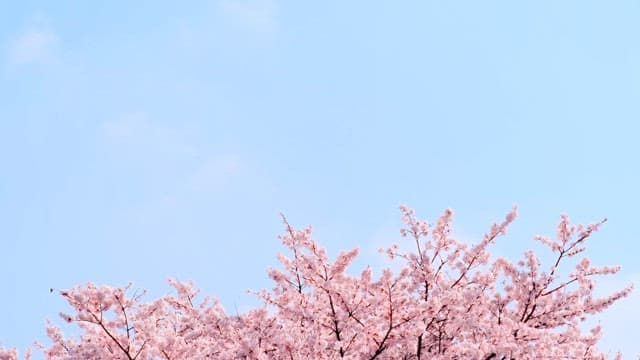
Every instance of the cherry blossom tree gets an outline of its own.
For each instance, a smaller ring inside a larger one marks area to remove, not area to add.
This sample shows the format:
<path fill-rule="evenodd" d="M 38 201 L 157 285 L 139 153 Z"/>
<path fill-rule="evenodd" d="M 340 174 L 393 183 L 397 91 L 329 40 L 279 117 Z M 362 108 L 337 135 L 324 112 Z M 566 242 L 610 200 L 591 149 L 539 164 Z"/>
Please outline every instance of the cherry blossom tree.
<path fill-rule="evenodd" d="M 585 242 L 604 221 L 585 226 L 571 224 L 566 216 L 561 217 L 555 239 L 539 235 L 535 239 L 550 248 L 554 260 L 545 267 L 532 251 L 525 252 L 523 259 L 515 263 L 502 258 L 491 259 L 489 248 L 516 217 L 515 207 L 501 223 L 494 224 L 478 243 L 472 246 L 456 240 L 452 233 L 452 211 L 448 210 L 432 225 L 415 217 L 413 210 L 403 206 L 401 235 L 416 247 L 413 251 L 405 252 L 396 244 L 383 251 L 391 258 L 400 261 L 399 271 L 384 269 L 375 277 L 372 268 L 366 268 L 356 277 L 346 270 L 358 254 L 358 249 L 340 253 L 332 262 L 324 248 L 312 239 L 312 229 L 295 230 L 285 221 L 286 231 L 280 238 L 290 255 L 277 255 L 282 268 L 268 270 L 275 284 L 272 289 L 255 292 L 265 305 L 239 315 L 227 314 L 217 299 L 209 298 L 196 302 L 198 292 L 192 284 L 169 280 L 176 293 L 145 303 L 141 294 L 131 293 L 131 285 L 121 288 L 88 284 L 59 292 L 74 310 L 60 316 L 67 322 L 76 324 L 83 331 L 79 337 L 67 337 L 52 323 L 46 328 L 51 345 L 37 345 L 48 359 L 405 359 L 472 359 L 495 360 L 518 359 L 605 359 L 607 355 L 598 351 L 597 344 L 601 334 L 600 326 L 585 332 L 581 323 L 591 315 L 601 312 L 631 292 L 632 285 L 602 298 L 594 297 L 594 276 L 618 273 L 620 267 L 594 267 L 587 258 L 576 259 L 585 249 Z M 16 350 L 0 350 L 0 360 L 18 359 Z M 559 266 L 569 261 L 576 269 L 563 277 L 559 272 Z"/>

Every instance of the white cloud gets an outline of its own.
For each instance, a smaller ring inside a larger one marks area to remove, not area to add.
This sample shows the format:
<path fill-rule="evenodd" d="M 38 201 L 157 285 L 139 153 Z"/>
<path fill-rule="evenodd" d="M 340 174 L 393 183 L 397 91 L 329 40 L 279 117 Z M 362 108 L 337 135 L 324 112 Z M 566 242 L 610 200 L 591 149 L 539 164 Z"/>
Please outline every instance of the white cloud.
<path fill-rule="evenodd" d="M 203 191 L 220 189 L 225 187 L 230 179 L 237 175 L 243 170 L 244 166 L 239 156 L 232 154 L 224 154 L 226 155 L 214 156 L 202 163 L 200 167 L 194 171 L 189 182 L 189 187 L 193 190 L 198 192 Z"/>
<path fill-rule="evenodd" d="M 236 25 L 254 31 L 262 33 L 269 33 L 276 29 L 276 7 L 273 0 L 225 0 L 220 3 L 220 9 L 227 20 Z"/>
<path fill-rule="evenodd" d="M 33 26 L 28 29 L 11 40 L 9 46 L 9 59 L 11 63 L 17 65 L 50 63 L 55 60 L 60 41 L 59 37 L 53 29 L 43 26 Z"/>
<path fill-rule="evenodd" d="M 189 144 L 185 136 L 175 129 L 168 127 L 156 122 L 151 121 L 146 113 L 141 111 L 133 111 L 124 114 L 114 120 L 108 121 L 103 124 L 102 131 L 105 138 L 111 143 L 121 148 L 126 148 L 127 152 L 131 153 L 146 154 L 157 154 L 177 156 L 195 156 L 196 150 L 193 145 Z"/>
<path fill-rule="evenodd" d="M 102 135 L 109 150 L 112 154 L 116 154 L 123 162 L 133 162 L 139 164 L 136 168 L 154 176 L 168 181 L 172 184 L 169 197 L 181 197 L 191 193 L 214 192 L 226 188 L 230 185 L 229 181 L 240 174 L 246 167 L 240 156 L 224 151 L 214 151 L 206 144 L 199 143 L 191 136 L 175 127 L 152 121 L 144 111 L 131 111 L 115 119 L 102 124 Z"/>

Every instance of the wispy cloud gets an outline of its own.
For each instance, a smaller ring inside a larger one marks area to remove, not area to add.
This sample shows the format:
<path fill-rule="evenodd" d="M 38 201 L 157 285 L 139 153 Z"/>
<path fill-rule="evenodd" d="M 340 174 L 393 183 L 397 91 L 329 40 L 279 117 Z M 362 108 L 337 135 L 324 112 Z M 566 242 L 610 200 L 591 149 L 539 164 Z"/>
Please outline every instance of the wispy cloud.
<path fill-rule="evenodd" d="M 246 29 L 261 33 L 268 33 L 274 31 L 276 27 L 276 6 L 273 0 L 225 0 L 220 3 L 220 8 L 225 18 L 236 26 L 240 26 Z"/>
<path fill-rule="evenodd" d="M 105 122 L 102 127 L 102 133 L 107 141 L 121 148 L 126 148 L 126 151 L 131 154 L 145 154 L 149 156 L 153 155 L 194 156 L 196 151 L 193 145 L 189 144 L 184 135 L 177 130 L 150 120 L 148 114 L 142 111 L 130 111 L 112 120 Z"/>
<path fill-rule="evenodd" d="M 40 20 L 34 24 L 29 26 L 21 33 L 10 39 L 8 54 L 10 63 L 15 65 L 38 64 L 50 63 L 55 60 L 59 47 L 60 39 L 56 32 L 50 26 L 46 25 Z"/>
<path fill-rule="evenodd" d="M 145 166 L 147 171 L 152 172 L 173 183 L 175 196 L 182 196 L 186 193 L 218 191 L 228 186 L 230 179 L 238 175 L 245 167 L 241 157 L 233 153 L 213 150 L 206 144 L 199 143 L 192 137 L 176 128 L 151 120 L 148 114 L 142 111 L 131 111 L 113 120 L 105 122 L 102 126 L 102 134 L 107 144 L 115 154 L 119 154 L 123 161 L 133 161 Z"/>
<path fill-rule="evenodd" d="M 193 173 L 188 184 L 190 189 L 196 191 L 207 191 L 213 189 L 217 189 L 224 188 L 230 180 L 241 172 L 245 166 L 240 157 L 234 154 L 223 154 L 225 155 L 212 156 L 201 164 Z"/>
<path fill-rule="evenodd" d="M 174 30 L 167 43 L 172 48 L 171 52 L 172 56 L 185 57 L 200 61 L 214 55 L 217 58 L 224 57 L 245 56 L 244 51 L 252 49 L 263 49 L 270 46 L 279 29 L 277 5 L 274 0 L 219 0 L 214 3 L 212 8 L 202 8 L 203 15 L 201 20 L 187 19 L 178 19 Z"/>

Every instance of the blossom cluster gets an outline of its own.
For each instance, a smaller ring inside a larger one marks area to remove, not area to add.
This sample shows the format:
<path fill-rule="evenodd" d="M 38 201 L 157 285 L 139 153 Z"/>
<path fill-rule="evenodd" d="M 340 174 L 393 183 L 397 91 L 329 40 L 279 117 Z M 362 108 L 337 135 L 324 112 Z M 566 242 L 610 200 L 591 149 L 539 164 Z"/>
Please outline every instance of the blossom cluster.
<path fill-rule="evenodd" d="M 402 252 L 397 244 L 384 251 L 389 257 L 403 263 L 397 272 L 384 268 L 376 278 L 371 268 L 365 268 L 357 277 L 348 273 L 347 268 L 359 254 L 357 249 L 340 253 L 334 260 L 312 237 L 311 228 L 296 230 L 285 221 L 286 231 L 280 238 L 290 255 L 277 255 L 282 268 L 268 270 L 274 285 L 273 289 L 254 292 L 265 304 L 243 314 L 231 315 L 226 313 L 217 299 L 209 298 L 196 302 L 198 292 L 192 284 L 169 280 L 176 293 L 148 302 L 142 301 L 142 294 L 131 294 L 130 286 L 119 288 L 89 284 L 60 292 L 74 311 L 60 315 L 63 319 L 80 327 L 83 333 L 76 338 L 66 336 L 52 323 L 46 329 L 52 344 L 38 346 L 47 359 L 239 359 L 485 359 L 605 359 L 606 355 L 598 351 L 597 344 L 601 334 L 600 326 L 584 332 L 582 323 L 590 315 L 601 312 L 631 292 L 631 286 L 601 298 L 594 297 L 594 276 L 616 274 L 620 267 L 594 267 L 586 257 L 575 262 L 575 271 L 563 277 L 558 272 L 559 266 L 582 253 L 586 241 L 602 223 L 574 227 L 564 215 L 558 226 L 556 239 L 540 236 L 534 238 L 547 246 L 554 255 L 554 261 L 545 268 L 534 252 L 528 250 L 516 264 L 504 258 L 492 259 L 489 248 L 517 217 L 515 208 L 500 222 L 493 225 L 477 244 L 471 245 L 456 240 L 452 231 L 453 212 L 448 210 L 432 225 L 416 217 L 413 210 L 403 206 L 401 235 L 416 246 L 412 252 Z M 0 350 L 0 360 L 18 359 L 16 350 Z"/>

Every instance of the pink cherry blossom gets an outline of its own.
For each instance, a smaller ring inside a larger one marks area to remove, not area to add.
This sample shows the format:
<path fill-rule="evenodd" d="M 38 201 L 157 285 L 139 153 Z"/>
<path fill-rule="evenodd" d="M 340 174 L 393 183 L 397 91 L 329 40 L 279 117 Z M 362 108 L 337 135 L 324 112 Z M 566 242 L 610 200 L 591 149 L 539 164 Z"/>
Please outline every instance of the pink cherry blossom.
<path fill-rule="evenodd" d="M 371 268 L 364 268 L 357 277 L 346 270 L 358 255 L 358 249 L 342 252 L 332 262 L 327 252 L 312 237 L 311 228 L 296 230 L 286 222 L 281 240 L 290 255 L 277 255 L 282 267 L 268 272 L 274 284 L 272 289 L 254 292 L 263 302 L 263 306 L 238 315 L 227 314 L 218 300 L 211 298 L 196 301 L 199 291 L 191 284 L 168 279 L 176 294 L 144 302 L 142 293 L 131 293 L 131 285 L 121 288 L 88 284 L 60 292 L 72 309 L 70 314 L 60 314 L 64 321 L 75 323 L 82 331 L 80 337 L 67 337 L 55 325 L 46 326 L 51 345 L 37 345 L 48 359 L 385 359 L 474 359 L 495 360 L 518 359 L 606 359 L 596 346 L 603 330 L 599 326 L 584 332 L 582 324 L 589 316 L 603 311 L 633 290 L 630 286 L 602 298 L 594 297 L 594 276 L 616 274 L 620 267 L 594 267 L 589 259 L 572 260 L 584 250 L 585 242 L 603 222 L 582 226 L 571 225 L 567 216 L 563 215 L 557 229 L 556 241 L 544 236 L 534 237 L 554 253 L 554 261 L 544 265 L 532 250 L 514 263 L 504 258 L 490 259 L 490 248 L 516 218 L 515 208 L 500 222 L 492 225 L 478 243 L 469 245 L 454 239 L 452 229 L 453 212 L 447 209 L 434 225 L 416 218 L 413 210 L 403 205 L 401 210 L 404 226 L 399 233 L 416 247 L 412 252 L 402 252 L 396 243 L 384 251 L 391 258 L 401 262 L 400 270 L 383 269 L 375 279 Z M 575 270 L 564 276 L 558 273 L 559 265 L 573 260 Z M 0 360 L 18 359 L 17 350 L 0 350 Z"/>

